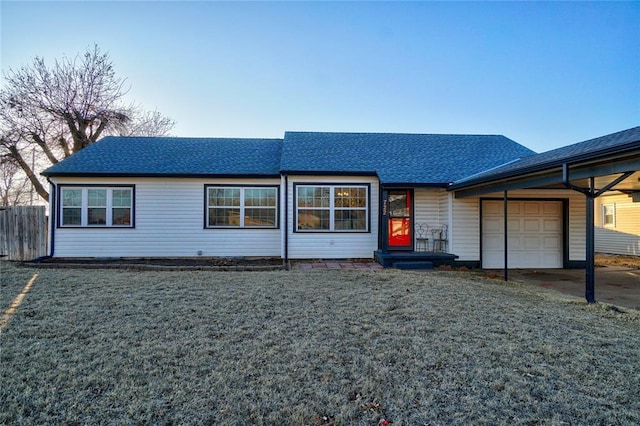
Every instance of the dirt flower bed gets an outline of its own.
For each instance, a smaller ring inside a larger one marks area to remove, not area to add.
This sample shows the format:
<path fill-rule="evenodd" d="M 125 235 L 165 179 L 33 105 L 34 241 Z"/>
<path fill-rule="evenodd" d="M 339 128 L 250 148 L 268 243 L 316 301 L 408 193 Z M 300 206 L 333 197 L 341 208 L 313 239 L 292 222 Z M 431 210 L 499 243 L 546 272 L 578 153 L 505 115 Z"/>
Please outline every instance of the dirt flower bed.
<path fill-rule="evenodd" d="M 539 424 L 640 424 L 640 348 L 638 344 L 639 312 L 594 305 L 542 288 L 490 279 L 467 271 L 272 271 L 252 272 L 37 269 L 2 263 L 1 270 L 0 424 L 243 424 L 360 425 Z"/>
<path fill-rule="evenodd" d="M 597 253 L 595 257 L 595 265 L 599 267 L 606 266 L 618 266 L 631 268 L 636 269 L 640 269 L 640 256 L 633 256 L 615 255 L 603 254 Z"/>
<path fill-rule="evenodd" d="M 130 269 L 147 270 L 160 269 L 164 270 L 169 269 L 177 270 L 190 269 L 217 270 L 250 270 L 285 269 L 286 266 L 282 259 L 262 257 L 198 257 L 180 258 L 175 258 L 43 258 L 31 262 L 31 266 L 42 267 L 62 268 L 69 267 L 78 268 L 109 269 Z"/>

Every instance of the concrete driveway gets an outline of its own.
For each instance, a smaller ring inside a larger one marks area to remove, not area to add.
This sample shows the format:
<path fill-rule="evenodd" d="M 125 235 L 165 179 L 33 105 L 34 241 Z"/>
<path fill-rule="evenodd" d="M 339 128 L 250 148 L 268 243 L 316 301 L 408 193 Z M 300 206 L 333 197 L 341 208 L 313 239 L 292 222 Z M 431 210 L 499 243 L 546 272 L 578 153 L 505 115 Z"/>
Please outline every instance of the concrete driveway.
<path fill-rule="evenodd" d="M 608 266 L 596 268 L 595 295 L 596 301 L 634 309 L 640 310 L 640 270 L 624 267 Z M 542 269 L 540 270 L 509 270 L 509 278 L 532 283 L 541 286 L 554 289 L 564 293 L 574 295 L 584 299 L 585 289 L 585 269 Z"/>

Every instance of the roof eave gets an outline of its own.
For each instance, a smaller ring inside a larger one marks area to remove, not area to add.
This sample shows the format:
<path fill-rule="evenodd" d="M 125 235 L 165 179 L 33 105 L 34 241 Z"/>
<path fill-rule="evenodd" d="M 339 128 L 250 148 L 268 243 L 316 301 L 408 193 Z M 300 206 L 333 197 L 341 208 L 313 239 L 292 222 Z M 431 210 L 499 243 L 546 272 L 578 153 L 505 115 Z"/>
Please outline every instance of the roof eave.
<path fill-rule="evenodd" d="M 67 172 L 47 173 L 43 172 L 42 175 L 48 177 L 64 177 L 93 178 L 97 177 L 110 178 L 164 178 L 168 177 L 179 178 L 279 178 L 281 174 L 261 174 L 257 173 L 237 174 L 226 174 L 188 173 L 87 173 Z"/>
<path fill-rule="evenodd" d="M 310 170 L 294 170 L 281 170 L 281 175 L 292 175 L 315 176 L 378 176 L 375 171 L 332 171 Z"/>
<path fill-rule="evenodd" d="M 617 155 L 637 150 L 639 141 L 634 141 L 625 144 L 596 151 L 592 151 L 575 157 L 559 159 L 536 165 L 513 170 L 507 172 L 494 174 L 452 184 L 449 189 L 454 191 L 471 187 L 476 186 L 529 174 L 547 171 L 551 171 L 555 168 L 560 167 L 564 164 L 572 165 L 587 162 L 603 156 Z"/>
<path fill-rule="evenodd" d="M 450 184 L 449 182 L 444 183 L 442 182 L 387 182 L 381 181 L 381 186 L 387 188 L 448 188 Z"/>
<path fill-rule="evenodd" d="M 546 168 L 541 170 L 525 172 L 521 170 L 519 173 L 504 177 L 498 177 L 471 185 L 457 185 L 450 188 L 455 194 L 455 198 L 462 198 L 509 190 L 528 188 L 549 188 L 560 185 L 566 188 L 566 183 L 592 177 L 621 174 L 640 169 L 640 145 L 638 145 L 635 152 L 631 151 L 617 153 L 581 161 L 568 163 L 568 159 L 564 162 L 558 164 L 550 165 Z M 564 169 L 565 163 L 567 167 L 567 175 Z"/>

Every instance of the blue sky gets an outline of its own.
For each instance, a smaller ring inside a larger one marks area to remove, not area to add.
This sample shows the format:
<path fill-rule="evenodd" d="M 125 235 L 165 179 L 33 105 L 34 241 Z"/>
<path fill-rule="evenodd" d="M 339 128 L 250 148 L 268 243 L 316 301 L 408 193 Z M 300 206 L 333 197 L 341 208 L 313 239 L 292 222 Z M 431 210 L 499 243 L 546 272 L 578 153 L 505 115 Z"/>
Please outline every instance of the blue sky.
<path fill-rule="evenodd" d="M 640 2 L 160 2 L 1 2 L 1 69 L 16 68 L 31 61 L 36 54 L 51 62 L 64 54 L 73 56 L 96 43 L 110 54 L 119 75 L 128 79 L 129 99 L 174 118 L 178 123 L 173 133 L 178 136 L 243 137 L 282 137 L 286 130 L 376 132 L 502 134 L 539 152 L 640 125 Z"/>

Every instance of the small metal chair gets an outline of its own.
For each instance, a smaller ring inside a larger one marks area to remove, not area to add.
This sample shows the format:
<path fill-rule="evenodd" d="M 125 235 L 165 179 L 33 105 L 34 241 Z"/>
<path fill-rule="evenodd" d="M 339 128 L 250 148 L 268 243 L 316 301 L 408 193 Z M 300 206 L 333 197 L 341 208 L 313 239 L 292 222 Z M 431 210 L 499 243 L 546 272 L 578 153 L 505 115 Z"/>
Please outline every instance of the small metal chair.
<path fill-rule="evenodd" d="M 432 228 L 431 233 L 432 231 L 432 236 L 433 252 L 447 252 L 447 245 L 448 241 L 447 236 L 447 225 L 440 225 L 442 226 Z"/>
<path fill-rule="evenodd" d="M 427 224 L 422 223 L 418 223 L 416 226 L 417 235 L 416 240 L 416 251 L 424 251 L 424 252 L 428 251 L 429 238 L 427 237 L 429 228 Z"/>

